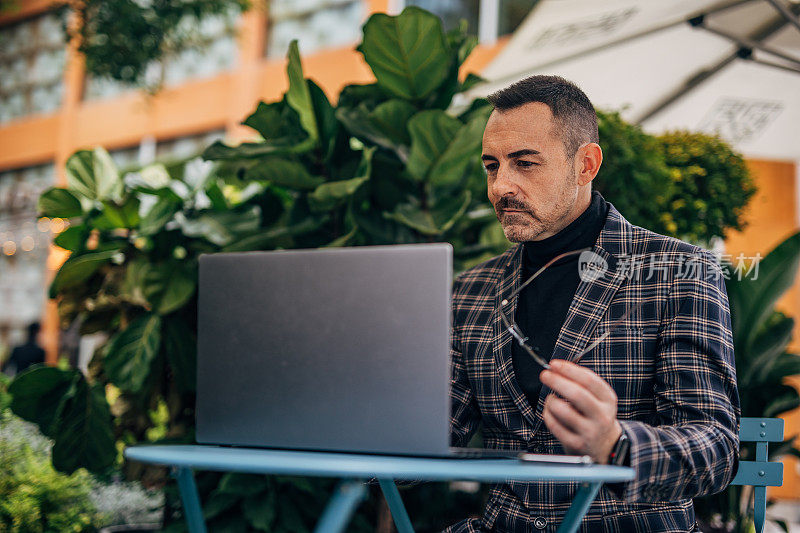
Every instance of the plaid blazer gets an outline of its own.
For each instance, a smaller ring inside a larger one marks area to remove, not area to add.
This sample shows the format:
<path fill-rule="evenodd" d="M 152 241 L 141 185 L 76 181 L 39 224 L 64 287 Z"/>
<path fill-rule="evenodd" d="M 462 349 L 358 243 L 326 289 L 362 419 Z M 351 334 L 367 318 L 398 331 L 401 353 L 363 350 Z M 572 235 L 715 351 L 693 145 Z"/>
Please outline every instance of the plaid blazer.
<path fill-rule="evenodd" d="M 618 420 L 630 440 L 630 461 L 636 472 L 634 481 L 603 486 L 581 525 L 581 531 L 641 532 L 693 530 L 695 520 L 691 497 L 722 491 L 733 477 L 738 461 L 739 398 L 736 385 L 730 311 L 721 269 L 711 252 L 630 224 L 612 205 L 593 251 L 609 265 L 600 277 L 580 281 L 551 357 L 571 360 L 637 302 L 643 304 L 580 361 L 612 385 L 618 397 Z M 542 420 L 542 409 L 549 388 L 543 386 L 536 405 L 530 405 L 514 377 L 510 334 L 503 328 L 497 311 L 500 301 L 521 283 L 521 244 L 500 255 L 459 275 L 454 283 L 451 361 L 451 440 L 453 446 L 465 446 L 481 423 L 485 447 L 526 450 L 536 453 L 565 453 Z M 555 531 L 575 495 L 578 484 L 558 482 L 509 482 L 492 486 L 483 517 L 464 520 L 447 529 L 449 533 L 493 530 L 514 532 Z"/>

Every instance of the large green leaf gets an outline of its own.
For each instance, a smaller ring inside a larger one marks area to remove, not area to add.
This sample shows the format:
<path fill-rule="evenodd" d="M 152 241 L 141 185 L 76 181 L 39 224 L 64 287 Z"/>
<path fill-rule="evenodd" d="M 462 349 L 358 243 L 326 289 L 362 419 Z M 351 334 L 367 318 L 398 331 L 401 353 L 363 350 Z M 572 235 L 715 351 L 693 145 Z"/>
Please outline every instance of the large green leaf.
<path fill-rule="evenodd" d="M 244 120 L 241 124 L 251 127 L 260 133 L 264 139 L 268 140 L 275 144 L 282 144 L 286 146 L 294 146 L 309 136 L 303 129 L 298 114 L 284 100 L 268 104 L 261 101 L 254 112 Z"/>
<path fill-rule="evenodd" d="M 485 83 L 487 80 L 473 73 L 469 73 L 464 80 L 460 86 L 459 92 L 464 92 L 469 90 L 481 83 Z"/>
<path fill-rule="evenodd" d="M 15 377 L 7 390 L 12 397 L 11 409 L 18 416 L 37 425 L 44 435 L 52 438 L 54 434 L 53 425 L 57 415 L 59 406 L 64 396 L 69 390 L 74 379 L 74 371 L 67 371 L 43 365 L 36 365 Z"/>
<path fill-rule="evenodd" d="M 390 94 L 408 100 L 421 100 L 433 92 L 446 78 L 450 64 L 450 59 L 441 22 L 437 16 L 416 7 L 407 7 L 399 16 L 391 16 L 381 13 L 373 14 L 363 27 L 364 39 L 359 49 L 373 72 L 379 85 Z"/>
<path fill-rule="evenodd" d="M 93 151 L 83 150 L 76 152 L 66 161 L 66 169 L 68 189 L 90 200 L 117 199 L 121 193 L 123 186 L 119 173 L 109 155 L 103 148 L 97 147 Z"/>
<path fill-rule="evenodd" d="M 280 101 L 267 104 L 261 100 L 253 113 L 247 117 L 240 123 L 254 129 L 265 139 L 279 138 L 282 136 L 280 127 L 283 120 L 282 112 L 285 108 L 284 102 Z"/>
<path fill-rule="evenodd" d="M 231 207 L 220 185 L 220 179 L 215 177 L 210 179 L 205 191 L 205 193 L 210 200 L 212 209 L 216 211 L 225 211 L 231 208 Z"/>
<path fill-rule="evenodd" d="M 488 113 L 474 117 L 469 123 L 462 126 L 431 167 L 428 176 L 428 181 L 433 188 L 451 188 L 459 184 L 472 163 L 478 159 L 481 152 L 482 136 L 488 117 Z"/>
<path fill-rule="evenodd" d="M 179 213 L 176 218 L 184 234 L 189 237 L 202 237 L 219 246 L 228 245 L 238 237 L 249 233 L 258 229 L 260 225 L 260 210 L 258 206 L 252 206 L 243 212 L 235 211 L 219 212 L 209 211 L 205 212 L 198 217 L 189 219 Z"/>
<path fill-rule="evenodd" d="M 84 225 L 82 223 L 81 225 L 71 226 L 60 233 L 53 239 L 54 244 L 67 250 L 76 251 L 83 247 L 91 231 Z"/>
<path fill-rule="evenodd" d="M 459 67 L 466 60 L 478 43 L 478 38 L 474 35 L 470 35 L 468 23 L 465 19 L 461 19 L 457 27 L 454 28 L 446 33 L 446 38 L 448 46 L 455 54 L 455 62 Z"/>
<path fill-rule="evenodd" d="M 383 131 L 386 136 L 396 144 L 405 145 L 410 145 L 411 139 L 407 129 L 408 122 L 417 110 L 414 106 L 407 102 L 402 100 L 390 100 L 377 105 L 369 115 L 371 122 L 379 129 Z"/>
<path fill-rule="evenodd" d="M 184 392 L 194 392 L 196 388 L 196 337 L 189 327 L 179 318 L 173 316 L 164 318 L 162 332 L 162 348 L 167 362 L 172 372 L 173 378 L 179 389 Z"/>
<path fill-rule="evenodd" d="M 322 246 L 328 248 L 342 247 L 346 245 L 351 242 L 358 232 L 358 226 L 353 226 L 347 233 L 335 239 L 329 243 Z"/>
<path fill-rule="evenodd" d="M 461 65 L 477 44 L 477 38 L 469 34 L 467 21 L 462 19 L 458 27 L 446 33 L 446 40 L 450 59 L 448 73 L 445 79 L 427 100 L 426 107 L 438 109 L 445 109 L 449 108 L 456 93 L 463 90 L 459 78 L 459 71 Z"/>
<path fill-rule="evenodd" d="M 748 306 L 745 283 L 733 277 L 725 280 L 726 291 L 728 296 L 732 325 L 733 338 L 735 347 L 739 347 L 736 351 L 737 358 L 740 352 L 744 352 L 746 337 L 748 332 L 745 327 L 745 321 L 746 309 Z M 727 264 L 728 271 L 733 271 L 732 266 Z"/>
<path fill-rule="evenodd" d="M 312 190 L 320 185 L 324 182 L 324 178 L 311 175 L 306 168 L 306 166 L 296 161 L 275 157 L 268 157 L 258 162 L 257 164 L 246 171 L 246 180 L 267 181 L 275 185 L 298 190 Z"/>
<path fill-rule="evenodd" d="M 73 369 L 66 370 L 42 365 L 38 365 L 16 377 L 9 387 L 9 392 L 12 396 L 11 409 L 20 417 L 36 424 L 43 434 L 54 440 L 52 459 L 54 467 L 60 471 L 70 473 L 81 467 L 97 472 L 102 472 L 112 464 L 116 456 L 116 451 L 112 428 L 112 420 L 102 385 L 98 384 L 90 386 L 80 371 Z"/>
<path fill-rule="evenodd" d="M 306 80 L 311 98 L 312 105 L 319 135 L 319 140 L 324 160 L 328 160 L 333 154 L 333 150 L 335 149 L 337 133 L 339 132 L 339 124 L 336 118 L 335 111 L 324 92 L 318 85 L 311 80 Z"/>
<path fill-rule="evenodd" d="M 310 138 L 316 141 L 319 137 L 319 131 L 316 118 L 314 112 L 314 108 L 309 87 L 304 78 L 297 41 L 293 40 L 290 44 L 287 56 L 288 60 L 287 73 L 289 81 L 289 88 L 285 97 L 288 104 L 296 111 L 300 118 L 300 122 Z"/>
<path fill-rule="evenodd" d="M 150 262 L 148 257 L 144 256 L 137 256 L 126 264 L 125 275 L 123 282 L 121 286 L 120 294 L 126 301 L 145 308 L 151 305 L 144 296 L 145 277 L 150 267 Z"/>
<path fill-rule="evenodd" d="M 256 250 L 266 250 L 273 249 L 281 243 L 285 242 L 293 236 L 311 232 L 317 229 L 323 225 L 327 219 L 327 215 L 324 216 L 312 217 L 307 218 L 299 223 L 267 230 L 260 229 L 250 235 L 244 236 L 224 247 L 219 251 L 226 252 L 236 252 Z"/>
<path fill-rule="evenodd" d="M 771 388 L 769 396 L 769 400 L 764 408 L 762 416 L 769 418 L 773 417 L 794 409 L 800 406 L 800 399 L 796 389 L 788 385 L 783 384 L 779 384 Z"/>
<path fill-rule="evenodd" d="M 442 199 L 439 204 L 430 210 L 423 209 L 421 206 L 413 204 L 402 204 L 398 206 L 394 213 L 387 216 L 425 235 L 432 236 L 444 234 L 464 215 L 471 201 L 471 191 L 464 191 L 460 196 Z"/>
<path fill-rule="evenodd" d="M 54 187 L 49 189 L 42 194 L 38 201 L 38 210 L 40 216 L 64 218 L 70 218 L 82 215 L 82 209 L 80 201 L 68 189 Z"/>
<path fill-rule="evenodd" d="M 791 341 L 794 327 L 794 319 L 783 316 L 774 323 L 767 326 L 757 337 L 752 347 L 748 350 L 741 350 L 745 352 L 741 357 L 737 352 L 737 373 L 741 385 L 758 384 L 763 382 L 786 349 Z M 743 361 L 743 357 L 747 357 L 747 361 Z"/>
<path fill-rule="evenodd" d="M 241 501 L 242 496 L 229 493 L 222 493 L 216 490 L 214 490 L 206 501 L 203 502 L 203 515 L 206 520 L 210 520 L 215 518 L 228 511 Z M 176 529 L 173 532 L 182 531 L 182 529 Z"/>
<path fill-rule="evenodd" d="M 312 210 L 317 212 L 330 210 L 342 204 L 356 192 L 360 186 L 367 181 L 368 177 L 364 176 L 351 179 L 325 183 L 316 188 L 313 193 L 308 196 L 309 204 Z"/>
<path fill-rule="evenodd" d="M 52 452 L 52 464 L 58 470 L 69 474 L 82 467 L 97 473 L 103 472 L 114 463 L 117 453 L 113 432 L 111 415 L 102 384 L 89 385 L 80 372 L 73 382 L 70 393 L 65 396 L 59 408 L 59 415 L 54 425 L 55 436 Z"/>
<path fill-rule="evenodd" d="M 139 232 L 144 235 L 153 235 L 162 230 L 166 223 L 170 221 L 181 207 L 181 202 L 177 197 L 165 196 L 161 196 L 151 207 L 142 218 L 140 222 Z"/>
<path fill-rule="evenodd" d="M 353 84 L 345 86 L 340 93 L 337 102 L 337 108 L 355 108 L 362 104 L 366 104 L 369 108 L 373 108 L 379 103 L 385 100 L 390 96 L 376 83 L 371 84 Z"/>
<path fill-rule="evenodd" d="M 152 365 L 157 355 L 161 339 L 161 319 L 159 315 L 152 313 L 148 313 L 131 322 L 125 330 L 117 334 L 110 342 L 105 358 L 105 371 L 111 381 L 122 390 L 135 393 L 140 391 L 150 374 Z"/>
<path fill-rule="evenodd" d="M 254 494 L 251 491 L 242 506 L 243 513 L 250 526 L 260 531 L 273 531 L 273 526 L 279 509 L 278 496 L 277 491 L 271 489 L 271 491 Z"/>
<path fill-rule="evenodd" d="M 382 216 L 382 214 L 371 209 L 352 209 L 352 215 L 358 227 L 369 239 L 370 244 L 402 244 L 416 241 L 412 231 L 405 226 Z M 405 231 L 405 235 L 399 235 Z"/>
<path fill-rule="evenodd" d="M 777 301 L 793 284 L 800 266 L 800 231 L 781 243 L 759 262 L 757 279 L 748 278 L 741 280 L 742 288 L 745 293 L 743 310 L 745 314 L 738 319 L 742 321 L 740 325 L 746 333 L 745 348 L 749 348 L 764 321 L 770 316 Z"/>
<path fill-rule="evenodd" d="M 243 159 L 259 158 L 268 155 L 278 155 L 297 154 L 306 152 L 312 149 L 316 141 L 308 137 L 307 139 L 296 144 L 288 145 L 281 141 L 269 141 L 257 143 L 248 142 L 242 143 L 236 146 L 229 146 L 221 141 L 216 141 L 206 148 L 202 154 L 203 159 L 208 160 L 233 161 Z"/>
<path fill-rule="evenodd" d="M 354 194 L 369 178 L 371 171 L 371 161 L 375 148 L 364 148 L 362 158 L 356 173 L 356 177 L 351 179 L 324 183 L 316 188 L 308 197 L 309 205 L 312 211 L 325 211 L 330 210 L 342 204 Z"/>
<path fill-rule="evenodd" d="M 800 355 L 789 353 L 784 353 L 779 357 L 770 370 L 770 375 L 766 379 L 771 379 L 774 383 L 781 382 L 788 376 L 795 376 L 800 375 Z"/>
<path fill-rule="evenodd" d="M 97 198 L 93 164 L 93 153 L 89 150 L 79 150 L 70 156 L 67 161 L 65 166 L 68 188 L 84 198 L 93 199 Z"/>
<path fill-rule="evenodd" d="M 407 167 L 410 174 L 419 181 L 425 181 L 431 171 L 437 164 L 464 125 L 459 120 L 448 115 L 444 112 L 439 110 L 431 110 L 418 113 L 409 121 L 408 127 L 412 141 L 410 155 Z"/>
<path fill-rule="evenodd" d="M 97 229 L 108 230 L 119 228 L 134 228 L 140 223 L 139 208 L 140 201 L 132 195 L 128 200 L 121 205 L 117 203 L 108 201 L 102 201 L 103 209 L 101 215 L 94 220 L 93 224 Z"/>
<path fill-rule="evenodd" d="M 167 314 L 183 306 L 194 294 L 196 287 L 196 277 L 194 269 L 196 265 L 192 262 L 170 260 L 165 262 L 148 264 L 142 279 L 143 285 L 143 294 L 152 307 L 152 311 L 162 315 Z"/>
<path fill-rule="evenodd" d="M 337 111 L 337 116 L 351 134 L 380 146 L 396 152 L 402 161 L 406 161 L 408 157 L 408 147 L 411 141 L 407 128 L 407 124 L 416 111 L 416 107 L 405 101 L 394 99 L 380 104 L 371 111 L 363 104 L 355 108 L 344 108 L 340 107 Z"/>
<path fill-rule="evenodd" d="M 140 174 L 142 180 L 148 188 L 159 190 L 158 189 L 168 188 L 172 180 L 169 172 L 164 164 L 158 163 L 148 165 L 141 169 Z"/>
<path fill-rule="evenodd" d="M 75 286 L 85 281 L 103 265 L 109 263 L 111 259 L 120 250 L 116 249 L 95 252 L 89 252 L 79 255 L 72 255 L 67 259 L 56 274 L 50 288 L 49 294 L 52 299 L 63 289 Z"/>

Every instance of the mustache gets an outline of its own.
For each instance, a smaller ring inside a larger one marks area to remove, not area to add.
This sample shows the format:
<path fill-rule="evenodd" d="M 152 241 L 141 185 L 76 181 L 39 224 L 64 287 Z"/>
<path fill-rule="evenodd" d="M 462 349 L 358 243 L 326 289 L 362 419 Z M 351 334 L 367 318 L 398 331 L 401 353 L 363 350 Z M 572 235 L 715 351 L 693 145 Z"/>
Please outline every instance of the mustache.
<path fill-rule="evenodd" d="M 530 211 L 529 207 L 524 203 L 514 198 L 508 197 L 502 197 L 496 202 L 495 206 L 495 210 L 497 211 L 509 209 L 520 210 L 525 210 Z"/>

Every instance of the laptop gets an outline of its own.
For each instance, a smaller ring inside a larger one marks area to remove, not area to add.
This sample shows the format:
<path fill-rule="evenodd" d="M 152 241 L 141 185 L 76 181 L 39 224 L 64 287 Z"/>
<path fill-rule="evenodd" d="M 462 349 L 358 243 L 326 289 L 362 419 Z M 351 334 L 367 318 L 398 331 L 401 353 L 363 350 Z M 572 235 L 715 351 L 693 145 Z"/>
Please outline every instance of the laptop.
<path fill-rule="evenodd" d="M 452 247 L 448 243 L 305 250 L 203 254 L 199 260 L 198 344 L 196 439 L 201 444 L 439 457 L 468 456 L 517 456 L 520 451 L 467 449 L 454 450 L 449 447 L 449 341 L 451 317 Z M 526 455 L 527 459 L 585 464 L 585 458 Z"/>

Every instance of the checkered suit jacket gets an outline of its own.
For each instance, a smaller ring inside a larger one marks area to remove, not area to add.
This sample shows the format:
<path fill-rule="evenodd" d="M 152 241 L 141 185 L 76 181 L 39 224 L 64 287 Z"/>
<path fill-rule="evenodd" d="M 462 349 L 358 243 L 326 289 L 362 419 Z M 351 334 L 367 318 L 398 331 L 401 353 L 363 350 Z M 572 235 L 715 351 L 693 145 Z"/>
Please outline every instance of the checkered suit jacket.
<path fill-rule="evenodd" d="M 695 519 L 691 498 L 725 489 L 737 466 L 739 408 L 729 307 L 721 269 L 710 251 L 632 225 L 612 206 L 593 250 L 609 264 L 606 273 L 596 279 L 580 282 L 555 345 L 553 357 L 571 360 L 637 302 L 644 302 L 621 326 L 615 326 L 607 338 L 582 358 L 580 364 L 596 372 L 612 386 L 618 397 L 618 420 L 630 440 L 630 460 L 637 473 L 632 482 L 603 487 L 582 524 L 581 531 L 645 532 L 693 530 Z M 565 453 L 543 422 L 542 411 L 549 389 L 543 385 L 537 405 L 530 405 L 513 375 L 510 334 L 503 329 L 497 309 L 500 301 L 520 283 L 521 245 L 514 246 L 503 254 L 461 274 L 455 281 L 453 298 L 451 439 L 454 446 L 465 446 L 481 423 L 486 447 L 527 450 L 537 453 Z M 493 486 L 484 514 L 449 527 L 447 532 L 496 531 L 524 532 L 556 529 L 577 490 L 576 484 L 549 482 L 509 482 Z"/>

